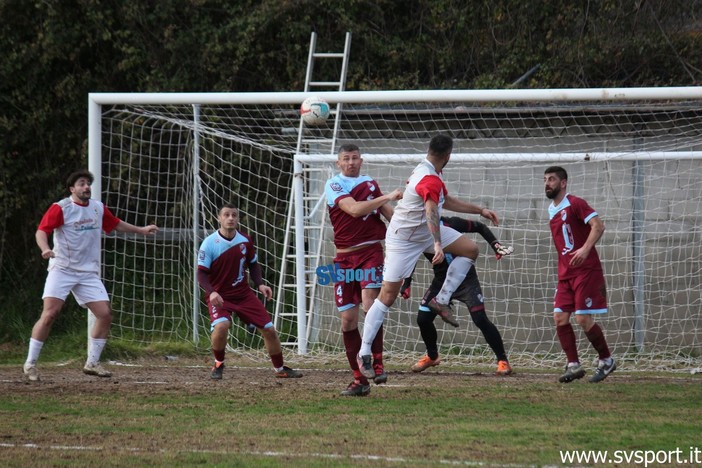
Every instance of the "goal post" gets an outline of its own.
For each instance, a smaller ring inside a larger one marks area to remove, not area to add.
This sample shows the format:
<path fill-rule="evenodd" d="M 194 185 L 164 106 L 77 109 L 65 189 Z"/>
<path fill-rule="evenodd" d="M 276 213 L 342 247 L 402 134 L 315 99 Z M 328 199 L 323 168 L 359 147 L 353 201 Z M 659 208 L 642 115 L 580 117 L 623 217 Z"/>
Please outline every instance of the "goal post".
<path fill-rule="evenodd" d="M 608 227 L 598 246 L 608 284 L 610 311 L 601 321 L 614 353 L 640 368 L 698 365 L 702 349 L 701 296 L 702 256 L 698 248 L 702 223 L 702 87 L 597 89 L 372 91 L 314 92 L 331 104 L 344 104 L 339 126 L 306 127 L 300 123 L 298 105 L 311 93 L 92 93 L 89 97 L 89 169 L 97 176 L 92 190 L 121 218 L 136 224 L 155 223 L 163 229 L 157 238 L 106 236 L 103 271 L 116 313 L 112 336 L 143 343 L 158 341 L 193 341 L 209 334 L 207 315 L 195 278 L 197 244 L 216 227 L 216 210 L 222 202 L 235 199 L 242 211 L 242 229 L 254 235 L 267 283 L 274 289 L 274 302 L 267 305 L 286 347 L 308 357 L 344 353 L 339 320 L 330 286 L 320 283 L 317 269 L 331 263 L 335 253 L 323 195 L 324 181 L 336 172 L 336 145 L 353 142 L 361 148 L 365 172 L 377 179 L 384 192 L 401 187 L 415 165 L 425 156 L 429 139 L 440 132 L 454 137 L 454 152 L 445 172 L 449 192 L 496 210 L 502 221 L 494 234 L 515 248 L 515 254 L 497 262 L 482 239 L 474 238 L 482 250 L 476 266 L 485 296 L 486 310 L 503 336 L 511 360 L 531 366 L 551 365 L 562 357 L 555 338 L 550 310 L 555 279 L 555 260 L 545 213 L 547 202 L 543 194 L 543 170 L 554 163 L 568 168 L 572 193 L 588 199 Z M 415 322 L 418 301 L 431 278 L 430 264 L 420 257 L 410 300 L 398 299 L 386 318 L 386 352 L 395 359 L 415 359 L 424 351 Z M 440 351 L 458 362 L 486 362 L 494 358 L 462 304 L 458 306 L 459 330 L 439 328 Z M 236 322 L 229 343 L 241 353 L 260 354 L 261 341 Z"/>

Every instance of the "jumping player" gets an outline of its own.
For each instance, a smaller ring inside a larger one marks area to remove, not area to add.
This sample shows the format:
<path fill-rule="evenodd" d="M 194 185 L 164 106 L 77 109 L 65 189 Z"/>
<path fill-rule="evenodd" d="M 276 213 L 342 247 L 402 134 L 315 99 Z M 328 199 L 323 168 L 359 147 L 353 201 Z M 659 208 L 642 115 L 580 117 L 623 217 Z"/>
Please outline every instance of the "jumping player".
<path fill-rule="evenodd" d="M 486 315 L 483 296 L 475 265 L 474 265 L 451 298 L 463 302 L 468 308 L 473 323 L 479 328 L 488 344 L 495 354 L 497 361 L 496 375 L 508 375 L 512 373 L 500 332 Z M 437 342 L 437 331 L 433 321 L 437 315 L 426 306 L 438 293 L 445 279 L 452 258 L 449 253 L 442 263 L 433 265 L 434 277 L 422 299 L 417 317 L 417 323 L 426 348 L 426 355 L 410 368 L 414 372 L 421 372 L 430 367 L 439 365 L 441 361 L 439 356 Z M 480 233 L 492 248 L 498 260 L 514 252 L 513 248 L 501 244 L 487 225 L 478 221 L 474 221 L 458 217 L 445 218 L 441 217 L 442 223 L 451 227 L 461 233 Z M 405 279 L 401 289 L 402 297 L 408 299 L 410 295 L 412 276 Z M 431 261 L 431 254 L 425 253 L 426 258 Z"/>
<path fill-rule="evenodd" d="M 403 195 L 399 189 L 384 196 L 375 180 L 360 173 L 363 161 L 358 146 L 350 144 L 340 146 L 337 163 L 340 173 L 326 181 L 325 190 L 330 219 L 334 232 L 334 242 L 336 247 L 335 266 L 346 271 L 363 271 L 362 280 L 345 281 L 345 278 L 334 283 L 335 301 L 341 317 L 341 326 L 346 354 L 354 377 L 353 382 L 340 394 L 346 396 L 364 396 L 370 394 L 370 385 L 367 377 L 361 374 L 356 358 L 361 346 L 361 336 L 358 329 L 359 304 L 363 303 L 365 311 L 369 309 L 378 295 L 381 284 L 383 261 L 383 250 L 381 242 L 385 239 L 386 227 L 380 215 L 390 221 L 394 210 L 387 202 L 400 199 Z M 372 379 L 376 384 L 385 383 L 387 379 L 382 360 L 383 342 L 383 330 L 381 326 L 371 345 L 373 374 Z"/>
<path fill-rule="evenodd" d="M 548 208 L 551 230 L 558 257 L 558 282 L 554 299 L 554 319 L 558 338 L 567 358 L 565 373 L 559 378 L 559 382 L 566 383 L 584 377 L 586 373 L 579 361 L 575 334 L 570 321 L 571 314 L 575 313 L 576 322 L 582 327 L 588 339 L 599 355 L 599 363 L 595 373 L 588 381 L 595 383 L 602 381 L 616 369 L 616 364 L 612 357 L 602 330 L 592 316 L 607 313 L 606 284 L 600 260 L 595 245 L 606 229 L 598 214 L 586 201 L 567 193 L 568 174 L 562 167 L 553 166 L 546 169 L 544 174 L 545 196 L 553 201 Z"/>
<path fill-rule="evenodd" d="M 442 208 L 464 213 L 479 214 L 497 224 L 498 218 L 495 212 L 461 200 L 449 195 L 442 178 L 441 172 L 450 159 L 453 143 L 450 137 L 439 134 L 430 141 L 427 158 L 418 165 L 408 179 L 403 197 L 396 207 L 386 235 L 386 254 L 382 286 L 379 295 L 366 315 L 361 348 L 357 357 L 362 374 L 369 378 L 373 376 L 370 347 L 377 331 L 383 323 L 385 315 L 399 294 L 403 279 L 410 276 L 422 252 L 433 252 L 432 264 L 443 262 L 445 251 L 455 256 L 448 269 L 446 280 L 436 298 L 429 303 L 428 307 L 440 315 L 444 321 L 459 326 L 452 316 L 448 304 L 452 295 L 472 266 L 478 255 L 478 248 L 474 242 L 448 226 L 441 226 L 440 219 Z"/>
<path fill-rule="evenodd" d="M 246 269 L 248 269 L 254 284 L 258 290 L 269 301 L 272 297 L 272 289 L 264 284 L 261 267 L 257 260 L 257 256 L 252 238 L 238 230 L 239 212 L 234 204 L 224 204 L 218 213 L 219 229 L 204 239 L 199 250 L 198 261 L 197 279 L 200 286 L 205 292 L 211 323 L 211 343 L 215 362 L 211 372 L 211 379 L 221 380 L 223 375 L 226 345 L 233 313 L 246 323 L 255 325 L 260 332 L 278 378 L 296 378 L 303 377 L 301 373 L 284 365 L 281 343 L 268 313 L 249 285 Z"/>

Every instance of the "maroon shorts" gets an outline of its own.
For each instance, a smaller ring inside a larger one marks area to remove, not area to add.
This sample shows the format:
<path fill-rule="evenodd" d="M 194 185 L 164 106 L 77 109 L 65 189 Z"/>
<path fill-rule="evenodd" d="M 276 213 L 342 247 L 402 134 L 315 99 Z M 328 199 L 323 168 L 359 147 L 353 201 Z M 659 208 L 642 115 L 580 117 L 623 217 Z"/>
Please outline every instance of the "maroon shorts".
<path fill-rule="evenodd" d="M 270 316 L 260 300 L 253 291 L 249 289 L 247 293 L 236 298 L 224 298 L 224 305 L 221 307 L 215 307 L 210 304 L 209 297 L 207 300 L 211 323 L 211 330 L 218 323 L 225 320 L 232 321 L 232 315 L 237 315 L 245 324 L 252 324 L 259 328 L 268 328 L 273 326 Z"/>
<path fill-rule="evenodd" d="M 607 312 L 606 283 L 602 270 L 585 270 L 578 275 L 563 280 L 559 280 L 554 298 L 554 312 L 574 312 L 577 314 L 602 314 Z"/>
<path fill-rule="evenodd" d="M 381 243 L 374 243 L 365 248 L 338 254 L 334 259 L 334 263 L 338 265 L 337 272 L 339 281 L 334 282 L 334 294 L 337 307 L 340 312 L 354 307 L 362 303 L 362 289 L 380 289 L 382 282 L 382 274 L 384 257 Z"/>

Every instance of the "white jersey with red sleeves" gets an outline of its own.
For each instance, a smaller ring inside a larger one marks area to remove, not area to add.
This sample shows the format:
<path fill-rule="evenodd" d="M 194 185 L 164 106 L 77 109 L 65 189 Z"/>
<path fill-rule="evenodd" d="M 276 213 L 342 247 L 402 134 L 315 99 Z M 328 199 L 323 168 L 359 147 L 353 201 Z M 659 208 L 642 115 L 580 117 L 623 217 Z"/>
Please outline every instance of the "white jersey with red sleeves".
<path fill-rule="evenodd" d="M 438 206 L 440 215 L 447 191 L 441 173 L 436 171 L 433 165 L 425 158 L 413 171 L 406 183 L 406 188 L 402 198 L 395 208 L 389 229 L 395 231 L 401 229 L 415 229 L 427 224 L 425 208 L 425 201 L 431 198 Z"/>
<path fill-rule="evenodd" d="M 53 246 L 54 258 L 50 259 L 48 269 L 58 268 L 86 272 L 100 273 L 101 259 L 101 231 L 110 232 L 119 224 L 120 220 L 113 215 L 102 202 L 91 199 L 84 205 L 75 202 L 69 197 L 51 205 L 42 218 L 38 229 L 50 235 L 53 233 Z"/>
<path fill-rule="evenodd" d="M 245 295 L 250 291 L 247 272 L 249 265 L 258 262 L 252 238 L 238 230 L 232 239 L 226 238 L 216 231 L 203 240 L 198 255 L 198 269 L 208 272 L 211 286 L 226 300 L 236 299 Z"/>
<path fill-rule="evenodd" d="M 576 267 L 570 265 L 570 253 L 582 247 L 586 241 L 591 231 L 588 221 L 599 215 L 585 200 L 567 193 L 557 207 L 552 202 L 548 208 L 551 230 L 558 257 L 558 279 L 565 279 L 576 275 L 582 270 L 601 270 L 602 268 L 598 254 L 594 246 L 584 263 Z"/>
<path fill-rule="evenodd" d="M 334 232 L 334 242 L 336 247 L 342 249 L 384 240 L 386 232 L 386 227 L 377 209 L 362 217 L 354 217 L 343 211 L 338 204 L 343 198 L 350 197 L 357 201 L 363 201 L 375 199 L 383 195 L 376 181 L 367 175 L 362 175 L 358 177 L 347 177 L 340 173 L 326 181 L 325 192 L 330 218 Z"/>

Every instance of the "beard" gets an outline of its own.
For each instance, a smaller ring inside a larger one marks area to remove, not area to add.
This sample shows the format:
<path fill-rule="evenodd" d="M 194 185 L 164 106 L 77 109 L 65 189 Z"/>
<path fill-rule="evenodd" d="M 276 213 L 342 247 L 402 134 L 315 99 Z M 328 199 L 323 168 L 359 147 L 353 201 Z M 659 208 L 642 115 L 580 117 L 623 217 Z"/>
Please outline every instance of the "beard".
<path fill-rule="evenodd" d="M 560 187 L 558 187 L 551 189 L 549 192 L 548 188 L 545 193 L 546 197 L 549 199 L 555 199 L 559 194 L 561 190 Z"/>

